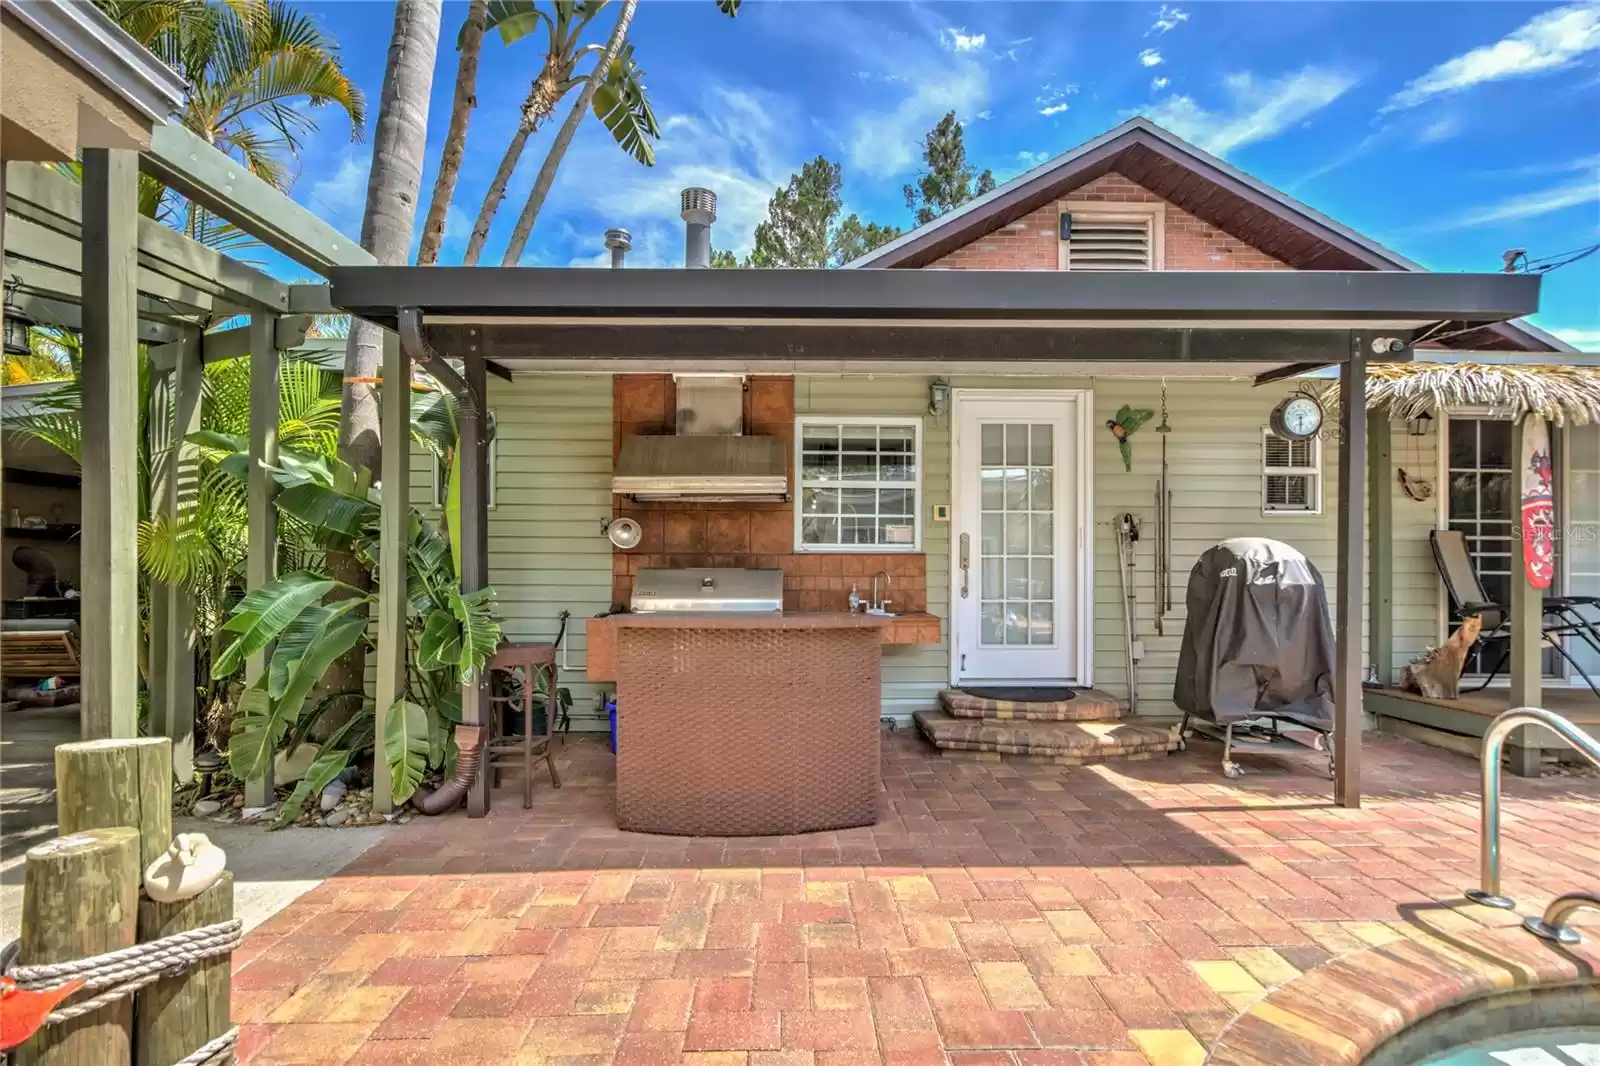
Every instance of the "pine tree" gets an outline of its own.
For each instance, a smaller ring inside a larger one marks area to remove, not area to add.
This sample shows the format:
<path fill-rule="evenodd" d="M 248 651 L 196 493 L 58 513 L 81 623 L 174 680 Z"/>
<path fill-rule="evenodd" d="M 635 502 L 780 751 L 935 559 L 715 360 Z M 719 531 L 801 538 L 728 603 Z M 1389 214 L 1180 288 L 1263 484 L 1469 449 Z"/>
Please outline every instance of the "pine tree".
<path fill-rule="evenodd" d="M 769 268 L 819 268 L 839 266 L 900 235 L 898 228 L 863 222 L 855 213 L 841 220 L 842 207 L 842 166 L 819 155 L 794 174 L 786 187 L 778 189 L 769 202 L 767 216 L 754 230 L 754 248 L 742 266 Z M 730 251 L 713 252 L 712 267 L 731 267 L 737 265 Z"/>
<path fill-rule="evenodd" d="M 967 163 L 962 125 L 951 110 L 938 122 L 922 141 L 924 163 L 927 169 L 921 173 L 915 185 L 904 185 L 906 205 L 914 209 L 917 225 L 923 225 L 978 196 L 983 195 L 995 189 L 995 180 L 989 168 L 978 173 Z"/>

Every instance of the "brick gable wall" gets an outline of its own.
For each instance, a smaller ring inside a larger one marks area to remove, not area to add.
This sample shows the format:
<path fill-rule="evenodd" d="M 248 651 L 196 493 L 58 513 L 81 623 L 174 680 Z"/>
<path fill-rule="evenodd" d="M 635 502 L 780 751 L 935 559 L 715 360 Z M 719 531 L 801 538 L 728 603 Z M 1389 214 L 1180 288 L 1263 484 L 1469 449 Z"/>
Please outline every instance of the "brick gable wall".
<path fill-rule="evenodd" d="M 1058 207 L 1053 202 L 929 264 L 932 268 L 1058 270 Z M 1166 270 L 1258 270 L 1291 269 L 1285 264 L 1168 202 L 1165 211 L 1164 265 Z M 1118 203 L 1160 203 L 1162 198 L 1120 174 L 1110 173 L 1064 195 L 1060 199 Z"/>

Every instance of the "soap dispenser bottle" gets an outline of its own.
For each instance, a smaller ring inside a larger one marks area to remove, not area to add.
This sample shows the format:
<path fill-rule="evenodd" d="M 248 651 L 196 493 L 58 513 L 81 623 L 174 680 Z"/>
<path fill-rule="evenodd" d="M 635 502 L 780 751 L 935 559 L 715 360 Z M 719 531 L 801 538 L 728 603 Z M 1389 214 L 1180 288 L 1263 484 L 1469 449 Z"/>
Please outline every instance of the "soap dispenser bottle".
<path fill-rule="evenodd" d="M 860 611 L 862 604 L 859 594 L 858 588 L 856 584 L 852 584 L 848 599 L 848 605 L 850 613 L 856 613 Z"/>

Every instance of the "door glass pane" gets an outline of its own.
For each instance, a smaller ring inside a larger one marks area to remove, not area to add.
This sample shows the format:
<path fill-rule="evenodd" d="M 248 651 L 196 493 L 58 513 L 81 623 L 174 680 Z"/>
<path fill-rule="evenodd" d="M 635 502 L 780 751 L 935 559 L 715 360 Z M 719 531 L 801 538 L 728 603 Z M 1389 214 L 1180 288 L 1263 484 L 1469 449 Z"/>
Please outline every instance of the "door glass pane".
<path fill-rule="evenodd" d="M 1513 582 L 1513 539 L 1521 530 L 1517 503 L 1520 486 L 1511 451 L 1511 425 L 1508 421 L 1452 417 L 1449 421 L 1447 527 L 1464 533 L 1468 552 L 1487 599 L 1508 606 Z M 1506 638 L 1481 640 L 1469 655 L 1462 673 L 1481 675 L 1492 671 L 1510 646 Z M 1546 676 L 1556 676 L 1559 659 L 1553 650 L 1545 648 L 1542 667 Z M 1461 617 L 1453 610 L 1448 628 L 1453 631 Z M 1496 679 L 1505 679 L 1507 667 L 1503 665 Z M 1558 551 L 1566 551 L 1558 542 Z"/>
<path fill-rule="evenodd" d="M 980 645 L 996 647 L 1053 646 L 1056 638 L 1054 507 L 1055 442 L 1052 424 L 1016 423 L 984 424 L 980 431 L 980 536 L 979 541 Z"/>

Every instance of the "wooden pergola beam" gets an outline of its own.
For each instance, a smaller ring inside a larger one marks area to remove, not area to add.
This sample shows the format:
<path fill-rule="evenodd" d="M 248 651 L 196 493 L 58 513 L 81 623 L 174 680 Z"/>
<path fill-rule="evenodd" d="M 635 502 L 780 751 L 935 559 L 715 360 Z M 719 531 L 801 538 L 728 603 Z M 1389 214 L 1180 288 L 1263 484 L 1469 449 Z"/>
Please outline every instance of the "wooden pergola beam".
<path fill-rule="evenodd" d="M 377 259 L 339 231 L 271 185 L 250 173 L 246 167 L 177 123 L 169 122 L 155 128 L 149 149 L 140 154 L 141 169 L 209 211 L 229 221 L 297 263 L 320 272 L 334 265 L 377 265 Z"/>
<path fill-rule="evenodd" d="M 1362 474 L 1366 469 L 1367 413 L 1365 402 L 1367 360 L 1365 346 L 1356 342 L 1349 361 L 1341 365 L 1339 383 L 1340 408 L 1339 421 L 1335 629 L 1336 660 L 1334 681 L 1335 803 L 1341 807 L 1361 807 L 1361 748 L 1363 717 L 1362 658 L 1364 524 L 1364 486 Z"/>
<path fill-rule="evenodd" d="M 1380 683 L 1388 685 L 1392 680 L 1395 643 L 1394 605 L 1394 474 L 1392 451 L 1392 422 L 1387 411 L 1375 411 L 1368 414 L 1367 448 L 1367 493 L 1370 509 L 1367 531 L 1370 572 L 1367 595 L 1369 616 L 1369 660 Z"/>
<path fill-rule="evenodd" d="M 289 286 L 261 271 L 191 239 L 156 220 L 141 216 L 138 220 L 138 245 L 142 267 L 174 281 L 201 289 L 227 301 L 245 307 L 281 312 L 288 310 Z M 7 190 L 7 209 L 32 223 L 77 241 L 81 225 L 81 187 L 62 175 L 42 165 L 20 165 Z"/>
<path fill-rule="evenodd" d="M 407 561 L 410 515 L 409 500 L 409 450 L 411 382 L 410 360 L 403 354 L 398 336 L 386 331 L 383 335 L 383 351 L 380 423 L 381 440 L 392 443 L 382 450 L 376 661 L 376 712 L 378 744 L 374 762 L 373 809 L 381 815 L 392 810 L 392 783 L 381 739 L 389 710 L 406 692 L 406 667 Z"/>
<path fill-rule="evenodd" d="M 62 276 L 54 280 L 59 288 L 45 288 L 40 284 L 30 284 L 30 288 L 68 299 L 73 299 L 73 279 L 81 279 L 80 263 L 84 260 L 79 239 L 48 229 L 31 220 L 13 214 L 9 221 L 8 251 L 10 260 L 27 260 L 58 270 Z M 161 274 L 139 263 L 137 256 L 131 273 L 138 293 L 168 307 L 173 314 L 186 317 L 227 316 L 240 312 L 241 308 L 218 298 L 207 288 L 190 284 L 194 279 L 180 280 Z"/>
<path fill-rule="evenodd" d="M 1530 584 L 1527 577 L 1527 540 L 1521 534 L 1520 503 L 1515 505 L 1511 563 L 1510 642 L 1510 669 L 1508 708 L 1542 707 L 1544 592 Z M 1522 486 L 1520 479 L 1528 444 L 1527 437 L 1539 420 L 1531 415 L 1512 423 L 1511 462 L 1519 477 L 1513 483 L 1514 499 L 1520 501 Z M 1538 776 L 1539 748 L 1524 745 L 1508 747 L 1513 772 L 1521 776 Z"/>
<path fill-rule="evenodd" d="M 35 325 L 80 331 L 82 327 L 82 314 L 78 304 L 52 298 L 19 289 L 14 296 L 16 304 Z M 182 327 L 147 320 L 141 317 L 138 326 L 138 339 L 140 343 L 159 345 L 177 341 L 182 335 Z M 140 310 L 142 315 L 145 301 L 140 300 Z"/>
<path fill-rule="evenodd" d="M 84 195 L 82 263 L 83 311 L 82 409 L 83 413 L 81 570 L 83 578 L 81 623 L 82 732 L 85 739 L 137 736 L 139 621 L 136 542 L 139 439 L 137 324 L 134 282 L 136 263 L 137 171 L 136 154 L 124 150 L 86 149 L 83 154 Z"/>
<path fill-rule="evenodd" d="M 251 317 L 249 433 L 249 466 L 247 478 L 248 532 L 247 587 L 254 591 L 276 578 L 277 528 L 275 503 L 276 484 L 270 469 L 278 462 L 279 389 L 279 364 L 274 317 L 262 314 Z M 271 803 L 274 794 L 271 764 L 262 778 L 245 782 L 246 803 L 251 807 L 264 807 Z M 266 671 L 271 651 L 270 647 L 247 657 L 245 685 L 254 684 Z"/>
<path fill-rule="evenodd" d="M 15 277 L 20 284 L 19 296 L 46 300 L 58 305 L 68 305 L 81 308 L 84 298 L 83 280 L 76 268 L 68 270 L 8 254 L 4 264 L 4 274 L 7 280 Z M 179 328 L 200 325 L 211 316 L 211 310 L 179 305 L 136 293 L 135 300 L 136 313 L 141 324 Z M 75 317 L 76 325 L 58 320 L 40 320 L 42 325 L 60 325 L 81 329 L 82 316 L 80 311 Z M 14 215 L 8 222 L 16 223 Z"/>
<path fill-rule="evenodd" d="M 193 771 L 195 708 L 195 635 L 193 599 L 185 583 L 153 583 L 150 592 L 151 635 L 150 639 L 151 725 L 156 734 L 171 738 L 173 772 L 180 781 L 188 781 Z M 161 375 L 159 421 L 152 422 L 151 512 L 171 523 L 183 522 L 193 511 L 199 493 L 199 452 L 187 437 L 200 429 L 203 366 L 200 359 L 200 335 L 196 329 L 176 344 L 172 366 Z"/>

